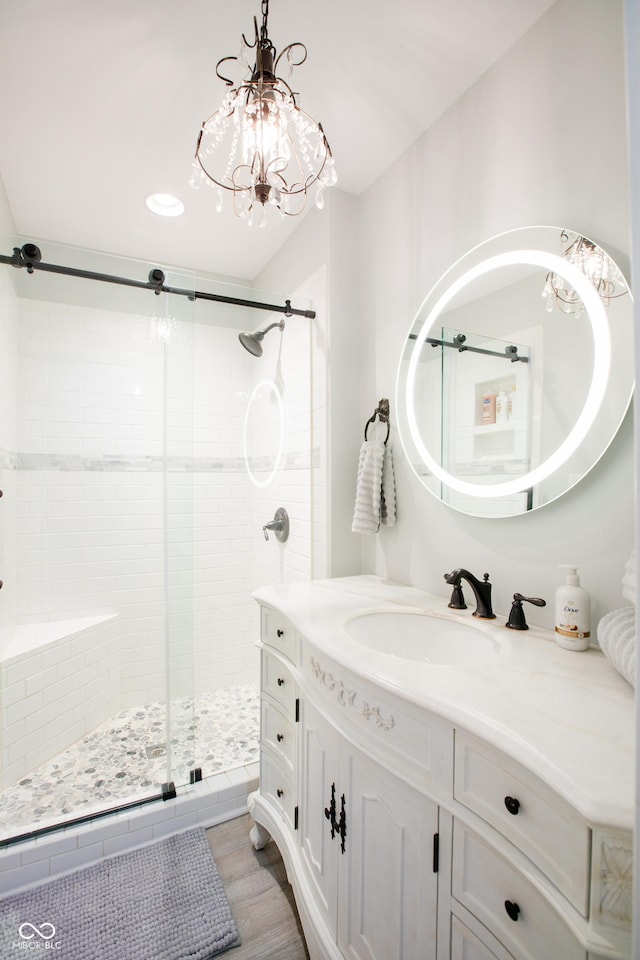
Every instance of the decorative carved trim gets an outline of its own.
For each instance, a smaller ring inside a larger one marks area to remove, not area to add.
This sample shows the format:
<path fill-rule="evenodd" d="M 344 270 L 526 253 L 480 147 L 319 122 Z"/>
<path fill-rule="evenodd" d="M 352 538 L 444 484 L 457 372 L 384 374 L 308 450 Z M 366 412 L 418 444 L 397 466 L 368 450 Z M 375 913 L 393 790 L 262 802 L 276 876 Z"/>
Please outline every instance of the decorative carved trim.
<path fill-rule="evenodd" d="M 612 839 L 603 838 L 601 844 L 600 879 L 600 912 L 603 922 L 608 918 L 618 924 L 630 924 L 632 917 L 632 880 L 633 858 L 632 851 L 622 846 Z"/>
<path fill-rule="evenodd" d="M 358 691 L 348 689 L 342 680 L 335 678 L 331 673 L 324 671 L 314 657 L 310 657 L 310 662 L 312 670 L 316 678 L 329 690 L 336 693 L 336 697 L 340 705 L 353 708 L 366 720 L 373 718 L 377 727 L 387 731 L 391 730 L 395 724 L 393 714 L 386 718 L 382 715 L 379 707 L 370 705 L 359 697 Z"/>

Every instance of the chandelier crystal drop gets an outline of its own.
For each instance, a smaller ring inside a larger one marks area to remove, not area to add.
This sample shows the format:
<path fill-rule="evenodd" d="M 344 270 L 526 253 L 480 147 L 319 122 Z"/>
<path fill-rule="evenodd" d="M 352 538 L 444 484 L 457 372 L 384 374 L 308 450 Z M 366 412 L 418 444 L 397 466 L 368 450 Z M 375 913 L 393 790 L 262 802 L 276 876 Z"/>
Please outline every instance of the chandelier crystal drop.
<path fill-rule="evenodd" d="M 230 87 L 219 109 L 203 122 L 198 138 L 190 183 L 194 187 L 206 185 L 216 190 L 216 209 L 222 209 L 225 193 L 231 194 L 235 214 L 251 224 L 257 209 L 261 226 L 265 224 L 267 203 L 276 207 L 283 216 L 297 216 L 304 210 L 309 192 L 313 189 L 316 206 L 321 209 L 324 205 L 324 190 L 337 182 L 334 160 L 322 126 L 301 109 L 289 84 L 292 70 L 306 61 L 307 51 L 303 43 L 296 42 L 285 47 L 279 55 L 268 36 L 268 0 L 262 0 L 262 24 L 260 30 L 254 17 L 255 40 L 250 44 L 242 34 L 240 55 L 221 58 L 215 72 Z M 240 65 L 245 73 L 237 85 L 219 72 L 220 65 L 231 60 Z M 280 66 L 287 74 L 286 80 L 276 74 Z"/>
<path fill-rule="evenodd" d="M 591 283 L 599 295 L 605 307 L 609 306 L 610 301 L 627 293 L 628 287 L 621 272 L 614 262 L 599 245 L 581 235 L 569 233 L 564 229 L 560 236 L 561 242 L 567 245 L 562 254 L 563 258 L 582 272 Z M 546 311 L 552 313 L 554 306 L 564 313 L 578 317 L 585 311 L 581 297 L 568 283 L 565 278 L 551 271 L 547 276 L 542 295 L 546 300 Z"/>

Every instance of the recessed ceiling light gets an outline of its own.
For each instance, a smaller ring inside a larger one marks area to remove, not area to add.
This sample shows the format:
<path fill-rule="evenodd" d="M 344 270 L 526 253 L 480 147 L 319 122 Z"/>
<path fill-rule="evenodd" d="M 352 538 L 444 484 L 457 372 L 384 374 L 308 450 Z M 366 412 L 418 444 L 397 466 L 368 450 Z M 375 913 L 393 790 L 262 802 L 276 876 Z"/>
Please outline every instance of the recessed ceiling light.
<path fill-rule="evenodd" d="M 184 205 L 179 199 L 172 195 L 167 193 L 156 193 L 146 197 L 146 206 L 153 212 L 159 215 L 169 217 L 174 217 L 182 215 L 185 209 Z"/>

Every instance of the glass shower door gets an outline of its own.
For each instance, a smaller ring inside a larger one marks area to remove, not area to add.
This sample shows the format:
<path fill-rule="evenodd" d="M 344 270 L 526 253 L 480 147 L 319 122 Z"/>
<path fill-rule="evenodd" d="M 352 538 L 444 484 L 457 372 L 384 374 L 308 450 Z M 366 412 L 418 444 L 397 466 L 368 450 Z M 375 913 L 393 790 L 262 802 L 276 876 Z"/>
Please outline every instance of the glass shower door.
<path fill-rule="evenodd" d="M 193 687 L 191 462 L 192 418 L 193 300 L 95 279 L 3 266 L 3 345 L 18 371 L 9 396 L 4 388 L 1 444 L 10 476 L 1 502 L 5 592 L 11 616 L 1 624 L 2 731 L 0 817 L 9 836 L 49 827 L 157 795 L 165 783 L 187 783 L 194 756 L 190 735 Z M 36 240 L 44 263 L 146 282 L 151 265 Z M 192 277 L 173 274 L 165 282 L 192 291 Z M 3 253 L 22 247 L 25 238 L 3 238 Z M 14 408 L 16 433 L 6 428 Z M 187 741 L 177 764 L 179 738 Z"/>

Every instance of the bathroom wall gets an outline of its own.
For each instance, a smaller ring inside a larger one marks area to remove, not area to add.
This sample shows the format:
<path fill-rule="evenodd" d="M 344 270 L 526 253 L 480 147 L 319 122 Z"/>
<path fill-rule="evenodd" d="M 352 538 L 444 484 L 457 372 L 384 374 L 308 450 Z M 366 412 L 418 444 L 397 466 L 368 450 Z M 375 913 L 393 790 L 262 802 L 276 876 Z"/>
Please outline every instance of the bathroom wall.
<path fill-rule="evenodd" d="M 363 313 L 374 327 L 365 363 L 369 396 L 393 389 L 396 362 L 411 319 L 427 291 L 448 265 L 477 243 L 494 234 L 531 223 L 567 226 L 599 241 L 625 266 L 629 248 L 629 209 L 622 4 L 616 0 L 559 0 L 502 59 L 361 197 L 359 237 L 363 255 Z M 620 581 L 633 544 L 634 476 L 632 424 L 630 417 L 597 467 L 568 495 L 530 515 L 496 521 L 458 515 L 426 494 L 411 474 L 396 441 L 395 448 L 399 501 L 398 526 L 364 545 L 365 568 L 443 593 L 442 573 L 461 564 L 479 574 L 490 571 L 497 610 L 505 612 L 514 591 L 551 600 L 560 576 L 556 563 L 571 562 L 581 565 L 583 583 L 593 595 L 594 622 L 609 609 L 624 605 Z M 552 607 L 531 612 L 529 620 L 551 626 Z"/>
<path fill-rule="evenodd" d="M 625 0 L 625 21 L 628 85 L 628 102 L 631 180 L 631 223 L 632 249 L 637 252 L 632 265 L 632 285 L 635 290 L 640 289 L 640 258 L 636 255 L 640 247 L 640 60 L 637 55 L 640 50 L 640 11 L 635 0 Z M 640 925 L 637 921 L 639 905 L 639 888 L 636 881 L 634 897 L 634 915 L 632 952 L 634 956 L 640 955 Z M 640 862 L 640 825 L 636 814 L 636 825 L 634 833 L 634 875 L 638 877 L 638 866 Z M 640 469 L 640 423 L 636 415 L 635 425 L 636 477 Z M 640 745 L 636 740 L 636 796 L 638 796 L 640 783 Z M 634 355 L 636 372 L 640 369 L 640 341 L 636 336 Z M 640 307 L 636 299 L 635 310 L 635 328 L 640 328 Z M 636 689 L 640 689 L 640 658 L 636 659 Z M 639 518 L 640 511 L 636 509 L 635 534 L 637 543 L 640 536 Z M 636 697 L 636 729 L 640 728 L 640 703 Z M 636 566 L 636 594 L 640 583 L 640 571 Z M 638 490 L 636 486 L 636 508 L 638 508 Z"/>
<path fill-rule="evenodd" d="M 314 577 L 342 576 L 360 572 L 361 559 L 359 538 L 351 534 L 353 495 L 357 461 L 353 456 L 361 441 L 363 426 L 360 411 L 363 348 L 368 326 L 359 309 L 360 278 L 358 268 L 360 254 L 356 241 L 358 200 L 337 190 L 330 190 L 325 196 L 326 209 L 320 214 L 313 210 L 304 218 L 295 232 L 256 279 L 257 284 L 266 289 L 290 289 L 292 285 L 309 298 L 318 316 L 310 324 L 313 386 L 314 480 Z M 368 419 L 378 400 L 372 401 Z"/>
<path fill-rule="evenodd" d="M 11 575 L 16 563 L 16 542 L 15 473 L 17 444 L 16 437 L 17 338 L 17 301 L 10 270 L 2 270 L 0 274 L 0 315 L 4 319 L 0 326 L 0 490 L 4 491 L 0 502 L 0 578 L 3 582 L 0 598 L 0 656 L 8 644 L 16 615 L 17 594 L 15 577 Z M 11 235 L 14 228 L 3 185 L 0 179 L 0 234 Z"/>
<path fill-rule="evenodd" d="M 622 6 L 619 0 L 560 0 L 426 133 L 355 201 L 356 239 L 344 230 L 344 209 L 352 199 L 330 190 L 322 226 L 310 216 L 270 267 L 270 273 L 309 268 L 307 250 L 313 250 L 318 262 L 334 263 L 337 250 L 346 251 L 341 276 L 328 270 L 329 316 L 345 302 L 345 288 L 359 299 L 340 325 L 330 323 L 330 334 L 346 338 L 351 346 L 342 356 L 329 341 L 331 444 L 343 453 L 331 470 L 332 532 L 331 569 L 333 574 L 369 571 L 444 594 L 443 573 L 458 565 L 492 576 L 496 611 L 507 612 L 514 591 L 551 600 L 560 578 L 557 563 L 579 563 L 584 584 L 593 595 L 594 623 L 607 610 L 624 605 L 620 581 L 633 544 L 634 476 L 632 423 L 629 415 L 611 446 L 594 470 L 566 496 L 527 516 L 499 519 L 470 518 L 449 508 L 426 493 L 407 466 L 395 432 L 391 431 L 398 487 L 398 524 L 376 536 L 353 536 L 349 529 L 360 430 L 381 396 L 390 397 L 393 420 L 396 369 L 408 328 L 423 298 L 442 273 L 469 248 L 502 231 L 531 224 L 563 225 L 598 240 L 625 268 L 629 252 L 629 211 Z M 552 606 L 529 613 L 530 622 L 552 626 Z M 362 553 L 356 558 L 352 546 L 360 540 Z"/>
<path fill-rule="evenodd" d="M 303 286 L 286 288 L 286 296 L 297 309 L 316 309 L 316 320 L 297 316 L 285 318 L 285 330 L 272 330 L 263 341 L 263 356 L 251 360 L 254 397 L 247 422 L 252 425 L 246 448 L 253 476 L 251 533 L 253 566 L 253 588 L 266 584 L 307 581 L 313 576 L 326 575 L 326 484 L 323 466 L 327 448 L 322 411 L 326 408 L 324 385 L 324 364 L 313 344 L 313 324 L 322 322 L 320 304 L 323 287 L 321 276 L 309 279 Z M 272 532 L 266 541 L 262 529 L 280 506 L 289 514 L 289 538 L 281 544 Z M 283 315 L 269 315 L 268 322 L 280 321 Z"/>

